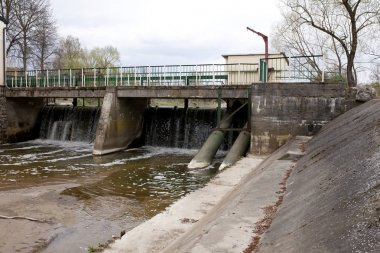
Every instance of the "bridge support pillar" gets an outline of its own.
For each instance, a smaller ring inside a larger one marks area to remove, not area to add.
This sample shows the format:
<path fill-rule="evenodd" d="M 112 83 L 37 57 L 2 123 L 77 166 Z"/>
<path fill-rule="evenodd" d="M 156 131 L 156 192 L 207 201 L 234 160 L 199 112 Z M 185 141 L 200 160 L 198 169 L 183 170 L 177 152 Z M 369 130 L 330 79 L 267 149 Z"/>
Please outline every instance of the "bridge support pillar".
<path fill-rule="evenodd" d="M 96 137 L 93 152 L 94 155 L 103 155 L 119 151 L 125 149 L 137 138 L 141 135 L 143 128 L 144 113 L 148 105 L 148 99 L 142 98 L 117 98 L 117 88 L 113 87 L 108 89 L 103 101 L 101 113 L 97 129 Z"/>

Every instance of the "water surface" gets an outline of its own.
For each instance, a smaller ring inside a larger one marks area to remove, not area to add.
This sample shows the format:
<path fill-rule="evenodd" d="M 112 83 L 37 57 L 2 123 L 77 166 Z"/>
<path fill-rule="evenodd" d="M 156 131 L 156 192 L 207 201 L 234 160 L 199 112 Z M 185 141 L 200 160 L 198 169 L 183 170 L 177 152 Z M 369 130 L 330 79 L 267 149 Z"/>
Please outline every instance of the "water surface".
<path fill-rule="evenodd" d="M 45 249 L 46 252 L 85 252 L 87 246 L 106 241 L 124 229 L 128 230 L 162 211 L 176 200 L 205 185 L 216 172 L 213 166 L 207 169 L 194 171 L 189 171 L 186 166 L 195 154 L 196 150 L 154 147 L 147 146 L 100 157 L 91 156 L 92 144 L 80 142 L 66 142 L 47 140 L 36 140 L 23 143 L 0 145 L 0 191 L 3 195 L 9 192 L 25 189 L 42 186 L 66 185 L 57 197 L 51 196 L 47 199 L 61 208 L 76 212 L 76 219 L 57 219 L 51 217 L 57 224 L 54 237 Z M 5 215 L 12 209 L 12 205 L 0 209 L 0 214 Z M 39 203 L 36 208 L 43 214 L 43 209 Z M 11 210 L 16 213 L 21 210 Z M 62 208 L 62 201 L 66 201 Z"/>

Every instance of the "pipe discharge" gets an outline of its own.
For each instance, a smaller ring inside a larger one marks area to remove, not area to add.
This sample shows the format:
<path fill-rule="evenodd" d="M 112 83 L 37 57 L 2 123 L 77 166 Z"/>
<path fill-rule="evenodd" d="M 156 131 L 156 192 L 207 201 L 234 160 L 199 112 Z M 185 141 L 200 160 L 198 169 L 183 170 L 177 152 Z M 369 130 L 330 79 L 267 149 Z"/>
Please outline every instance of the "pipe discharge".
<path fill-rule="evenodd" d="M 219 170 L 223 170 L 223 169 L 232 165 L 236 162 L 242 157 L 244 156 L 248 149 L 249 148 L 251 135 L 249 131 L 245 130 L 241 131 L 239 135 L 223 161 L 219 168 Z M 245 124 L 244 128 L 246 128 L 248 124 Z"/>
<path fill-rule="evenodd" d="M 190 169 L 195 169 L 204 168 L 210 165 L 216 153 L 220 146 L 223 142 L 225 134 L 225 132 L 221 130 L 214 130 L 210 135 L 199 151 L 196 155 L 191 161 L 188 165 L 189 170 Z M 221 121 L 219 128 L 229 128 L 232 123 L 233 116 L 229 113 L 228 112 L 223 118 Z"/>

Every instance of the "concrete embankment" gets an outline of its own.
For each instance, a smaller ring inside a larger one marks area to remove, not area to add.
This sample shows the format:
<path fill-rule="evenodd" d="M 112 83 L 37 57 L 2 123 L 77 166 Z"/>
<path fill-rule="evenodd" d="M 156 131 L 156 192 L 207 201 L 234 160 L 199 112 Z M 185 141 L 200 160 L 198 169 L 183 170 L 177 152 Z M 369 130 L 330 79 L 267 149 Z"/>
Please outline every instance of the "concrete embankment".
<path fill-rule="evenodd" d="M 106 252 L 219 252 L 242 252 L 250 244 L 252 236 L 252 229 L 257 221 L 264 218 L 265 214 L 261 209 L 276 202 L 278 198 L 278 192 L 282 189 L 279 184 L 289 168 L 294 164 L 292 160 L 281 160 L 291 149 L 293 153 L 299 153 L 298 143 L 306 141 L 299 138 L 296 142 L 290 142 L 284 146 L 263 162 L 262 158 L 252 156 L 240 160 L 237 164 L 226 169 L 220 173 L 204 188 L 192 193 L 174 204 L 168 210 L 130 231 L 114 244 Z"/>
<path fill-rule="evenodd" d="M 220 173 L 207 187 L 193 193 L 177 202 L 165 212 L 129 232 L 114 244 L 105 252 L 380 252 L 380 105 L 380 100 L 373 100 L 349 111 L 325 126 L 320 133 L 308 142 L 308 137 L 299 137 L 283 146 L 261 163 L 252 157 L 243 159 L 237 164 Z"/>
<path fill-rule="evenodd" d="M 192 193 L 176 202 L 172 206 L 162 213 L 157 215 L 148 221 L 128 232 L 119 240 L 118 240 L 108 249 L 104 252 L 135 252 L 144 253 L 161 252 L 165 250 L 169 244 L 179 238 L 190 230 L 203 218 L 212 210 L 229 194 L 234 190 L 239 183 L 251 173 L 257 173 L 256 166 L 262 162 L 262 158 L 251 157 L 242 160 L 236 165 L 225 170 L 214 178 L 207 186 Z"/>
<path fill-rule="evenodd" d="M 264 235 L 259 246 L 259 252 L 380 252 L 380 100 L 372 100 L 342 115 L 323 128 L 321 132 L 306 145 L 306 155 L 299 160 L 292 175 L 289 179 L 289 186 L 283 203 L 269 230 Z"/>

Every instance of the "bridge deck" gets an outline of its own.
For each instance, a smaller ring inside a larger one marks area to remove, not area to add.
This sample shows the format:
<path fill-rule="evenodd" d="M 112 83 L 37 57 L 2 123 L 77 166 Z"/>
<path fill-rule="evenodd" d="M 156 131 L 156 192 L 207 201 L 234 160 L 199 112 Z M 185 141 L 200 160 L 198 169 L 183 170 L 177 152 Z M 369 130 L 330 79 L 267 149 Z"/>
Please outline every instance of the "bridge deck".
<path fill-rule="evenodd" d="M 251 87 L 250 85 L 211 85 L 209 86 L 160 86 L 156 87 L 152 86 L 122 86 L 116 87 L 117 91 L 117 96 L 123 98 L 133 97 L 134 98 L 163 98 L 170 99 L 174 98 L 215 99 L 219 97 L 226 98 L 248 98 L 248 94 Z M 5 88 L 5 96 L 9 98 L 16 97 L 53 98 L 103 98 L 107 90 L 115 87 L 46 87 L 30 88 Z"/>

